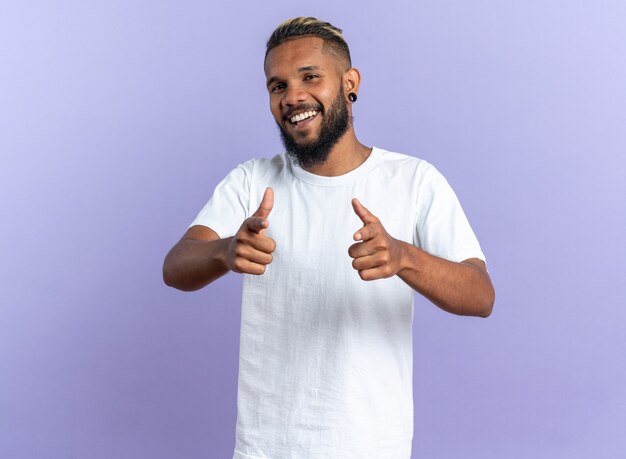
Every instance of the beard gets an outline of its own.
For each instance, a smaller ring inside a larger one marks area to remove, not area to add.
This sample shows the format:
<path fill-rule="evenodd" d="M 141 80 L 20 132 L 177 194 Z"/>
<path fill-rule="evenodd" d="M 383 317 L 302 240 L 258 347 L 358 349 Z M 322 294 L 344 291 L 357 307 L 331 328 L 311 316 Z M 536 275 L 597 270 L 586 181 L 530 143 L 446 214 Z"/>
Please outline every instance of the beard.
<path fill-rule="evenodd" d="M 340 92 L 328 111 L 324 111 L 322 106 L 299 106 L 294 108 L 291 112 L 302 109 L 318 110 L 320 115 L 324 115 L 318 137 L 310 142 L 302 143 L 298 143 L 292 135 L 288 133 L 284 127 L 278 122 L 278 126 L 283 144 L 288 154 L 294 161 L 297 164 L 304 168 L 308 168 L 323 164 L 327 159 L 332 149 L 340 139 L 347 131 L 350 125 L 350 118 L 348 112 L 347 103 Z M 284 119 L 289 119 L 286 115 Z"/>

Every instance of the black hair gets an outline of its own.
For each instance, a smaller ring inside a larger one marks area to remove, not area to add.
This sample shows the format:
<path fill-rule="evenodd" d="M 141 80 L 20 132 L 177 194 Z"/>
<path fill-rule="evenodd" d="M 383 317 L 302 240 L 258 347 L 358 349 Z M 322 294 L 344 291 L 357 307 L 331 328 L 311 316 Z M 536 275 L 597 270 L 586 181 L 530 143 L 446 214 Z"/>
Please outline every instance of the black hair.
<path fill-rule="evenodd" d="M 316 36 L 322 38 L 325 45 L 329 47 L 337 55 L 346 60 L 348 67 L 351 67 L 351 60 L 349 48 L 342 34 L 342 30 L 327 22 L 321 21 L 313 17 L 298 17 L 284 21 L 273 32 L 267 42 L 265 58 L 269 51 L 284 42 L 289 40 L 306 36 Z"/>

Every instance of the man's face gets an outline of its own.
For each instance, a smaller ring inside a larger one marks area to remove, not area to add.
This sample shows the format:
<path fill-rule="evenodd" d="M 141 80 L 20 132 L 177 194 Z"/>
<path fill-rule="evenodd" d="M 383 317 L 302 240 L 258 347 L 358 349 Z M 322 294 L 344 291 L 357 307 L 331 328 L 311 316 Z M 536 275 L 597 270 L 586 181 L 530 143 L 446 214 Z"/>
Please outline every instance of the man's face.
<path fill-rule="evenodd" d="M 305 37 L 288 41 L 276 47 L 269 52 L 265 64 L 265 70 L 270 98 L 270 108 L 280 130 L 281 136 L 286 149 L 304 168 L 321 164 L 327 159 L 332 148 L 348 129 L 350 124 L 350 114 L 341 87 L 342 77 L 341 60 L 330 51 L 323 48 L 323 39 L 316 37 Z"/>

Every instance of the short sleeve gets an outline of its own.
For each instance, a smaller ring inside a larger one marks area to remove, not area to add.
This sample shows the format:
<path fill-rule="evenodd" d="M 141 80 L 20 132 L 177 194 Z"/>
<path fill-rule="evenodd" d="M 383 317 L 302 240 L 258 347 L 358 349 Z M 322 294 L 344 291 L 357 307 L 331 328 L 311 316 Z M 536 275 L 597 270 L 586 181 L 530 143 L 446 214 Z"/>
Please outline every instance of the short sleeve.
<path fill-rule="evenodd" d="M 252 163 L 248 162 L 240 165 L 229 173 L 216 187 L 211 198 L 199 213 L 195 219 L 189 226 L 200 225 L 208 227 L 214 231 L 222 238 L 233 236 L 248 216 L 250 193 L 250 178 Z"/>
<path fill-rule="evenodd" d="M 458 262 L 472 258 L 477 258 L 485 261 L 485 257 L 456 195 L 443 175 L 432 166 L 428 165 L 428 176 L 418 191 L 415 221 L 415 230 L 414 239 L 415 245 L 431 254 L 451 261 Z"/>

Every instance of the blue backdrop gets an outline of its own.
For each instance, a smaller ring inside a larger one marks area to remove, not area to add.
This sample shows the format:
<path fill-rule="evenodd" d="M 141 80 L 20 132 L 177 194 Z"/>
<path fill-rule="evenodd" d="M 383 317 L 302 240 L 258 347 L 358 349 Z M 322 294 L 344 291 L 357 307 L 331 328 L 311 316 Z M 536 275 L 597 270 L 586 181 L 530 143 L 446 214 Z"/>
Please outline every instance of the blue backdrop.
<path fill-rule="evenodd" d="M 181 293 L 162 285 L 161 260 L 209 197 L 216 183 L 235 165 L 252 157 L 272 156 L 282 149 L 269 109 L 262 66 L 265 40 L 278 22 L 297 15 L 314 15 L 343 28 L 363 80 L 355 113 L 356 133 L 364 143 L 419 156 L 435 164 L 454 186 L 485 251 L 497 293 L 494 313 L 488 320 L 454 317 L 417 298 L 414 328 L 415 458 L 623 458 L 626 450 L 625 304 L 623 295 L 626 221 L 626 59 L 626 3 L 619 1 L 417 1 L 376 3 L 319 1 L 312 7 L 289 2 L 37 1 L 3 2 L 0 14 L 0 457 L 13 459 L 226 458 L 233 452 L 241 277 L 231 274 L 198 293 Z"/>

